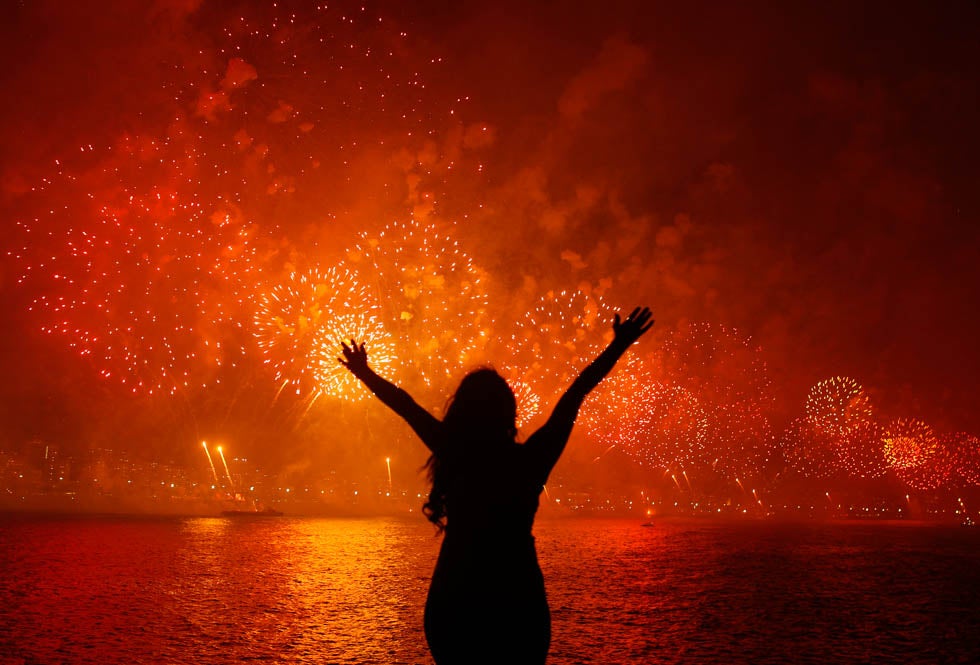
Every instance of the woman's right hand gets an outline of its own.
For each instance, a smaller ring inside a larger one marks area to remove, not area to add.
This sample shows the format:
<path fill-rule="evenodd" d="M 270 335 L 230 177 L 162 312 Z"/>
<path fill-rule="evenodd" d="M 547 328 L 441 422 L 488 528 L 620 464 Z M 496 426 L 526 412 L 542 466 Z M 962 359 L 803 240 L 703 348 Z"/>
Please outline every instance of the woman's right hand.
<path fill-rule="evenodd" d="M 625 321 L 621 321 L 619 314 L 615 314 L 613 323 L 614 337 L 614 341 L 619 343 L 624 346 L 628 346 L 635 342 L 639 337 L 652 327 L 654 322 L 651 311 L 645 307 L 641 308 L 637 306 L 628 316 Z"/>
<path fill-rule="evenodd" d="M 364 343 L 358 345 L 354 339 L 351 339 L 351 345 L 347 347 L 346 343 L 342 342 L 342 349 L 343 357 L 337 360 L 356 376 L 360 376 L 362 372 L 367 371 L 368 367 L 367 362 L 367 354 Z"/>

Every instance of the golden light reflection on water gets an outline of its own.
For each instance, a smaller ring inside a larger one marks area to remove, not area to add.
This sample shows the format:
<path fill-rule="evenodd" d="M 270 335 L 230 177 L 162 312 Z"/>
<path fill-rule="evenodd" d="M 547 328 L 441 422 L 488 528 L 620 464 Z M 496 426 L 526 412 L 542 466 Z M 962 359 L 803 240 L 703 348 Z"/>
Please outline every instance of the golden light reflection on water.
<path fill-rule="evenodd" d="M 207 518 L 193 518 L 185 520 L 182 525 L 182 531 L 190 534 L 214 537 L 219 536 L 227 531 L 230 526 L 230 519 L 214 518 Z"/>
<path fill-rule="evenodd" d="M 173 595 L 178 602 L 196 609 L 187 619 L 192 626 L 239 652 L 267 653 L 281 661 L 283 653 L 294 654 L 299 662 L 326 657 L 326 662 L 351 663 L 367 662 L 374 651 L 379 662 L 389 662 L 392 650 L 410 648 L 412 652 L 402 654 L 410 663 L 426 657 L 421 614 L 429 577 L 418 574 L 432 567 L 439 542 L 415 523 L 401 521 L 268 518 L 204 518 L 186 520 L 182 527 Z"/>

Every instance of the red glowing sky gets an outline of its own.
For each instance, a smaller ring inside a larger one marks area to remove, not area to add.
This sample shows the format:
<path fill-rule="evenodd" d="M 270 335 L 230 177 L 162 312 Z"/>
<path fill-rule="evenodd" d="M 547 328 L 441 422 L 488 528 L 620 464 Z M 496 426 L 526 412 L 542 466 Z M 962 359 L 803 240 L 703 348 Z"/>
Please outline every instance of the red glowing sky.
<path fill-rule="evenodd" d="M 462 247 L 489 277 L 491 328 L 509 328 L 542 293 L 589 285 L 619 304 L 649 303 L 659 320 L 653 346 L 687 322 L 704 321 L 738 330 L 762 347 L 774 392 L 773 422 L 779 427 L 798 415 L 810 387 L 829 376 L 852 376 L 869 390 L 883 414 L 925 419 L 939 429 L 980 431 L 977 411 L 978 191 L 977 9 L 969 3 L 792 6 L 610 2 L 571 11 L 569 3 L 383 3 L 320 15 L 323 31 L 368 52 L 360 61 L 342 50 L 329 64 L 310 52 L 309 3 L 295 3 L 300 25 L 280 25 L 239 52 L 224 29 L 241 14 L 266 29 L 273 15 L 287 16 L 294 4 L 157 1 L 102 3 L 97 11 L 62 2 L 3 3 L 4 106 L 0 118 L 0 197 L 7 226 L 0 286 L 7 322 L 3 334 L 3 435 L 77 438 L 103 427 L 108 403 L 115 414 L 175 411 L 161 401 L 146 402 L 99 378 L 99 362 L 69 349 L 64 334 L 44 335 L 50 311 L 30 305 L 59 285 L 39 280 L 18 283 L 26 265 L 37 266 L 65 249 L 62 235 L 91 192 L 113 206 L 167 177 L 176 196 L 208 206 L 234 186 L 197 166 L 202 186 L 176 182 L 176 170 L 126 172 L 114 183 L 103 169 L 120 168 L 120 146 L 172 135 L 176 114 L 208 158 L 249 181 L 233 208 L 260 228 L 256 260 L 268 276 L 282 275 L 288 264 L 341 255 L 360 230 L 372 231 L 410 212 L 453 223 Z M 179 397 L 202 401 L 196 415 L 215 424 L 251 391 L 266 399 L 276 387 L 257 371 L 225 393 Z M 262 67 L 264 54 L 283 33 L 303 47 L 297 55 L 326 80 Z M 226 142 L 242 127 L 271 146 L 271 157 L 251 161 Z M 256 80 L 229 85 L 229 61 L 239 56 L 257 71 Z M 248 102 L 261 109 L 269 125 L 233 124 Z M 229 95 L 228 108 L 203 104 L 207 86 Z M 274 121 L 266 107 L 281 109 L 288 121 Z M 95 145 L 94 159 L 79 147 Z M 32 192 L 45 177 L 55 182 Z"/>

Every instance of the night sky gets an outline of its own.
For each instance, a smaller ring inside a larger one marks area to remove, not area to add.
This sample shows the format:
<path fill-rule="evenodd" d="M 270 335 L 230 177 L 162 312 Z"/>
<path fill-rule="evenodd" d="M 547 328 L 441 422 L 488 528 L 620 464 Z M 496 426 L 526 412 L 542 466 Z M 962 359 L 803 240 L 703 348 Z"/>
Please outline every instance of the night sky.
<path fill-rule="evenodd" d="M 179 458 L 198 454 L 200 437 L 227 437 L 228 445 L 285 468 L 356 460 L 350 433 L 395 427 L 370 401 L 311 396 L 318 374 L 295 350 L 307 342 L 271 311 L 287 288 L 332 270 L 355 270 L 348 295 L 330 306 L 355 311 L 370 296 L 400 361 L 387 372 L 437 411 L 463 372 L 482 362 L 523 367 L 536 361 L 522 344 L 532 333 L 577 335 L 573 325 L 559 327 L 561 294 L 602 303 L 599 314 L 649 304 L 658 322 L 634 353 L 648 362 L 653 380 L 684 387 L 712 418 L 723 394 L 763 412 L 773 442 L 804 410 L 812 386 L 834 376 L 860 383 L 882 427 L 898 418 L 922 420 L 938 432 L 980 432 L 977 398 L 978 354 L 978 78 L 980 9 L 973 3 L 701 3 L 605 2 L 583 9 L 559 2 L 330 3 L 166 1 L 86 3 L 5 1 L 1 9 L 4 103 L 0 114 L 0 199 L 5 227 L 0 292 L 5 314 L 0 436 L 13 443 L 37 436 L 75 450 L 111 444 Z M 411 220 L 435 232 L 434 277 L 408 275 L 395 234 Z M 587 360 L 592 347 L 583 343 L 529 380 L 547 412 L 563 385 L 544 382 Z M 696 366 L 692 331 L 748 360 Z"/>

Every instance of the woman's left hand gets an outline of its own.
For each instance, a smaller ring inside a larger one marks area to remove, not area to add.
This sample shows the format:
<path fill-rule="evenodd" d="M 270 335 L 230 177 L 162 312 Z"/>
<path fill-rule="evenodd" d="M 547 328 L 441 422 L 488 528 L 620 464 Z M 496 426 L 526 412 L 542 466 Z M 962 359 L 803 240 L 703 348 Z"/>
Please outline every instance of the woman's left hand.
<path fill-rule="evenodd" d="M 368 369 L 367 360 L 367 354 L 364 342 L 359 345 L 352 338 L 350 347 L 346 343 L 342 342 L 342 349 L 343 357 L 337 360 L 356 376 L 360 376 L 360 374 Z"/>
<path fill-rule="evenodd" d="M 637 307 L 629 314 L 625 321 L 621 321 L 618 313 L 614 315 L 614 321 L 613 325 L 615 341 L 620 342 L 627 346 L 633 343 L 653 325 L 652 314 L 650 310 L 645 307 L 641 308 Z"/>

